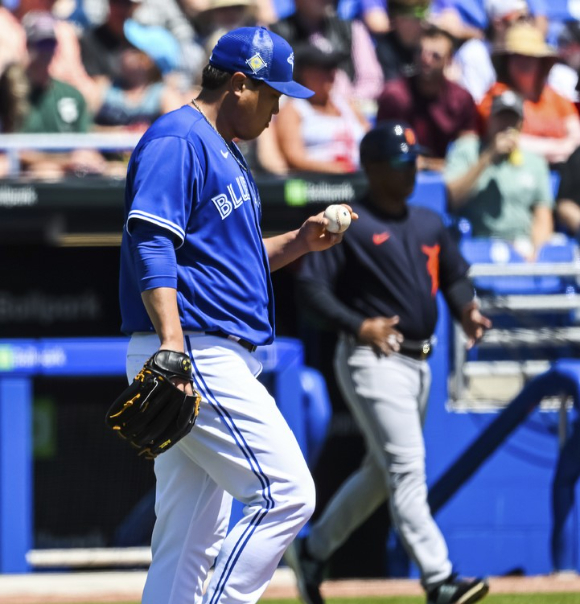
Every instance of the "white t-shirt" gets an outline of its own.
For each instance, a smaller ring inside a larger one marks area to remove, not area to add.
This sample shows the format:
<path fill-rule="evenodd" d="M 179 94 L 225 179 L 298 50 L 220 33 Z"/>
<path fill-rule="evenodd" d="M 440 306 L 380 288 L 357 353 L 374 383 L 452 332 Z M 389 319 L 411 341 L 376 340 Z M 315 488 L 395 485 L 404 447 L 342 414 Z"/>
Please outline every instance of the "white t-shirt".
<path fill-rule="evenodd" d="M 319 161 L 330 161 L 347 160 L 355 167 L 359 167 L 359 143 L 365 132 L 363 127 L 352 108 L 341 96 L 331 95 L 332 101 L 339 111 L 340 115 L 329 115 L 318 112 L 312 104 L 305 99 L 290 99 L 302 119 L 302 134 L 307 158 Z"/>

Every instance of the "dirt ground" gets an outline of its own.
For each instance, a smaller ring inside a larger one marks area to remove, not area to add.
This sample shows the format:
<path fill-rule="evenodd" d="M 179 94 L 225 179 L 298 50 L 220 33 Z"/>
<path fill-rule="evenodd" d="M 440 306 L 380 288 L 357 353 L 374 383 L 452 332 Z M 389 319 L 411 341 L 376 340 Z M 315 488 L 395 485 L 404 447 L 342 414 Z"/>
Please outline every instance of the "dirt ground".
<path fill-rule="evenodd" d="M 417 581 L 403 580 L 343 580 L 324 582 L 322 590 L 325 597 L 334 597 L 419 595 L 423 593 Z M 576 574 L 562 574 L 556 575 L 528 577 L 490 578 L 490 593 L 537 593 L 580 592 L 580 576 Z M 125 590 L 116 591 L 113 587 L 108 593 L 102 593 L 95 599 L 86 596 L 86 593 L 74 595 L 70 593 L 38 596 L 11 594 L 2 595 L 0 582 L 0 603 L 5 604 L 77 604 L 81 602 L 92 602 L 103 604 L 108 602 L 139 601 L 140 591 L 130 594 Z M 293 582 L 286 579 L 282 581 L 274 581 L 266 591 L 264 598 L 293 598 L 297 596 Z"/>
<path fill-rule="evenodd" d="M 387 596 L 396 596 L 405 595 L 414 596 L 424 594 L 417 581 L 401 580 L 342 580 L 323 583 L 322 590 L 324 597 Z M 490 593 L 546 593 L 569 592 L 580 592 L 580 576 L 575 574 L 549 575 L 548 576 L 495 578 L 490 578 Z M 271 585 L 266 592 L 265 597 L 276 598 L 292 597 L 296 595 L 296 589 L 292 586 Z"/>

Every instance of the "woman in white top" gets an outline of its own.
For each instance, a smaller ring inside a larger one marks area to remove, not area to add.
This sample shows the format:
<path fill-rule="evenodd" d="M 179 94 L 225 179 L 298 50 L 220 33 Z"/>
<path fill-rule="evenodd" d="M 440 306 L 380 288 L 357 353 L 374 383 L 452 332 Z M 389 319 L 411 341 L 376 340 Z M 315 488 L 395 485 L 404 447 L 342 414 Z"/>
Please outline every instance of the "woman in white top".
<path fill-rule="evenodd" d="M 281 108 L 276 120 L 276 131 L 281 152 L 290 170 L 326 173 L 343 173 L 356 171 L 359 166 L 358 148 L 360 140 L 370 126 L 358 110 L 343 98 L 332 93 L 337 65 L 343 60 L 343 56 L 331 50 L 327 51 L 314 45 L 296 45 L 294 79 L 316 92 L 310 99 L 288 99 Z"/>

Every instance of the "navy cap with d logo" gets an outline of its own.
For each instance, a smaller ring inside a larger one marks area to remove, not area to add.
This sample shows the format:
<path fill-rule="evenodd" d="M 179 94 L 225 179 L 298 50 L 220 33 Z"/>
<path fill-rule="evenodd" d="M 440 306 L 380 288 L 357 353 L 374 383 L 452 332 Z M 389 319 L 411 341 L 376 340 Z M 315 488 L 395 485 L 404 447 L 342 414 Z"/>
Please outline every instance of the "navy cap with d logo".
<path fill-rule="evenodd" d="M 225 34 L 219 39 L 210 56 L 209 63 L 215 67 L 231 73 L 240 72 L 253 79 L 263 81 L 276 90 L 288 96 L 298 98 L 308 98 L 315 94 L 311 90 L 299 84 L 293 80 L 294 55 L 292 48 L 284 38 L 262 27 L 243 27 L 231 31 Z"/>
<path fill-rule="evenodd" d="M 387 120 L 379 123 L 362 138 L 360 145 L 360 158 L 362 164 L 385 161 L 413 161 L 419 155 L 426 155 L 428 151 L 417 142 L 415 133 L 408 123 L 392 120 Z"/>

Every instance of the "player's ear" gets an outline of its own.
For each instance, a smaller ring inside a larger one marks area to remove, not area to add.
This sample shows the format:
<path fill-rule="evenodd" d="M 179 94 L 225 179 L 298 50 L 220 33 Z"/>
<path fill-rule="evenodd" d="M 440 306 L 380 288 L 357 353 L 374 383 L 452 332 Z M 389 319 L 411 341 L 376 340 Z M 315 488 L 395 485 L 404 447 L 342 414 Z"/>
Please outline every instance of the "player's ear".
<path fill-rule="evenodd" d="M 247 86 L 247 78 L 242 72 L 237 72 L 232 75 L 230 82 L 230 86 L 234 94 L 238 95 L 242 93 Z"/>

